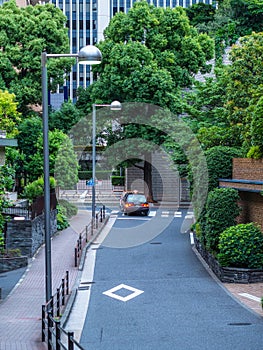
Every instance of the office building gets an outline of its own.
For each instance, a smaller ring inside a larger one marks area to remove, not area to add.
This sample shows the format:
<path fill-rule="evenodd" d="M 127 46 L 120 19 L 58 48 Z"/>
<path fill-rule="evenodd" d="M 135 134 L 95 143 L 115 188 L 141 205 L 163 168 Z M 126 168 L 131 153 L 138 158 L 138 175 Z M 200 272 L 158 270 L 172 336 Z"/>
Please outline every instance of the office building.
<path fill-rule="evenodd" d="M 127 13 L 129 9 L 133 6 L 135 0 L 51 0 L 54 5 L 60 8 L 67 17 L 67 24 L 69 31 L 70 49 L 72 53 L 78 52 L 81 47 L 90 44 L 92 45 L 97 43 L 101 40 L 103 40 L 103 33 L 114 14 L 121 11 Z M 70 99 L 74 100 L 76 96 L 76 89 L 80 86 L 86 87 L 91 83 L 92 77 L 87 66 L 83 65 L 76 65 L 70 75 L 69 80 L 67 83 Z M 177 6 L 188 7 L 200 2 L 208 4 L 214 3 L 214 0 L 149 0 L 148 2 L 156 7 L 173 8 Z"/>

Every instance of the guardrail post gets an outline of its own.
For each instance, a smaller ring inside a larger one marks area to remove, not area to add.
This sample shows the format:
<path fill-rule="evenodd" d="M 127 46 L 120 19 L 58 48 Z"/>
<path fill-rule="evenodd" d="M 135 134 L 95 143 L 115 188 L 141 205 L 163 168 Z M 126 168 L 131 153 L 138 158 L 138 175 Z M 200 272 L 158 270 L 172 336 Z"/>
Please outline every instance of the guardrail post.
<path fill-rule="evenodd" d="M 94 230 L 94 218 L 92 218 L 91 221 L 91 236 L 93 236 Z"/>
<path fill-rule="evenodd" d="M 97 230 L 98 226 L 98 212 L 96 215 L 96 225 L 95 227 Z"/>
<path fill-rule="evenodd" d="M 57 288 L 56 299 L 57 297 L 56 308 L 57 306 L 56 316 L 59 317 L 60 315 L 60 288 Z"/>
<path fill-rule="evenodd" d="M 60 346 L 61 336 L 60 321 L 59 320 L 55 320 L 55 333 L 56 341 L 56 345 L 55 349 L 58 350 L 62 349 L 61 348 Z"/>
<path fill-rule="evenodd" d="M 66 295 L 69 295 L 69 271 L 66 271 Z"/>
<path fill-rule="evenodd" d="M 50 310 L 49 310 L 51 313 L 52 317 L 54 317 L 54 296 L 51 296 L 50 303 Z"/>
<path fill-rule="evenodd" d="M 52 325 L 53 327 L 52 315 L 51 311 L 48 311 L 48 333 L 47 331 L 48 337 L 47 336 L 48 346 L 48 350 L 52 350 Z"/>
<path fill-rule="evenodd" d="M 85 238 L 87 244 L 88 241 L 88 226 L 86 226 L 85 229 Z"/>
<path fill-rule="evenodd" d="M 77 248 L 75 248 L 75 267 L 79 266 L 78 265 L 78 259 L 77 254 L 78 256 L 77 252 Z"/>
<path fill-rule="evenodd" d="M 46 309 L 45 305 L 42 305 L 42 317 L 41 321 L 42 329 L 42 342 L 45 342 L 45 327 L 46 329 L 45 324 Z"/>
<path fill-rule="evenodd" d="M 61 290 L 61 300 L 63 306 L 65 303 L 65 280 L 63 277 L 62 281 Z"/>
<path fill-rule="evenodd" d="M 101 207 L 100 212 L 100 221 L 102 224 L 103 218 L 103 211 Z"/>
<path fill-rule="evenodd" d="M 74 332 L 68 332 L 68 350 L 74 350 L 74 345 L 73 340 L 74 336 Z"/>

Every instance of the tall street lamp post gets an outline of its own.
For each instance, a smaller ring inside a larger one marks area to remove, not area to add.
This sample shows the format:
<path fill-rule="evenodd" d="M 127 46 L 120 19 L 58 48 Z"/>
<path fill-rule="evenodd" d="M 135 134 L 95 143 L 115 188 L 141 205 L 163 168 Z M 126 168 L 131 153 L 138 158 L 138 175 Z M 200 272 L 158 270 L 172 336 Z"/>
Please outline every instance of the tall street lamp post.
<path fill-rule="evenodd" d="M 122 106 L 120 102 L 118 101 L 114 101 L 110 104 L 93 104 L 92 107 L 92 229 L 94 229 L 95 222 L 96 208 L 96 192 L 95 188 L 96 184 L 96 107 L 110 107 L 111 110 L 121 110 Z"/>
<path fill-rule="evenodd" d="M 46 52 L 42 52 L 41 57 L 41 68 L 42 90 L 42 107 L 43 129 L 43 142 L 44 164 L 44 214 L 45 236 L 45 279 L 46 301 L 48 302 L 52 296 L 52 284 L 51 261 L 51 244 L 50 221 L 50 196 L 49 163 L 49 153 L 48 130 L 49 130 L 48 123 L 48 93 L 47 70 L 47 58 L 76 57 L 79 63 L 82 64 L 92 65 L 101 63 L 102 57 L 100 50 L 91 44 L 83 48 L 76 54 L 47 54 Z"/>

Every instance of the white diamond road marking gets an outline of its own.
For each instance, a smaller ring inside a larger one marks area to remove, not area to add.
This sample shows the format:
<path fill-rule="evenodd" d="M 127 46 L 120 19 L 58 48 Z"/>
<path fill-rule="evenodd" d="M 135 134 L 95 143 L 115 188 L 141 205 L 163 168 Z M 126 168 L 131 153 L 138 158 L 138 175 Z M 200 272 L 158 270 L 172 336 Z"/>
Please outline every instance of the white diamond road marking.
<path fill-rule="evenodd" d="M 138 296 L 143 293 L 145 292 L 141 290 L 140 290 L 124 284 L 121 284 L 111 289 L 104 292 L 103 293 L 103 294 L 121 301 L 125 302 L 130 300 Z M 114 293 L 120 290 L 122 289 L 126 289 L 133 292 L 125 297 L 123 297 Z"/>
<path fill-rule="evenodd" d="M 247 293 L 239 293 L 239 295 L 255 301 L 260 302 L 261 300 L 261 298 L 257 297 Z"/>

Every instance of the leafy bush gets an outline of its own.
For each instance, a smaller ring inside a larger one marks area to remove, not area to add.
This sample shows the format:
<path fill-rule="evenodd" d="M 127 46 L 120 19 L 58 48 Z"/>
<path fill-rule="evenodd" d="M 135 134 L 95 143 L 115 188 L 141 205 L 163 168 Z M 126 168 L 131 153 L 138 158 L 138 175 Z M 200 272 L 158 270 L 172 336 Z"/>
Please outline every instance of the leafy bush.
<path fill-rule="evenodd" d="M 44 181 L 43 177 L 40 178 L 32 182 L 25 187 L 23 193 L 23 197 L 28 199 L 31 201 L 32 201 L 38 197 L 43 195 L 44 193 Z M 55 187 L 55 179 L 52 177 L 50 177 L 50 189 L 54 189 Z"/>
<path fill-rule="evenodd" d="M 247 157 L 250 158 L 255 159 L 259 159 L 263 158 L 263 150 L 261 150 L 260 146 L 251 146 L 247 154 Z"/>
<path fill-rule="evenodd" d="M 218 252 L 218 248 L 219 238 L 220 234 L 227 228 L 236 224 L 236 219 L 240 212 L 240 209 L 237 202 L 239 198 L 237 190 L 230 188 L 217 188 L 209 193 L 207 198 L 206 207 L 205 222 L 203 225 L 205 233 L 206 248 L 210 251 L 216 253 Z"/>
<path fill-rule="evenodd" d="M 69 223 L 66 215 L 66 211 L 65 207 L 58 205 L 57 210 L 58 208 L 57 219 L 57 228 L 58 230 L 62 230 L 68 227 L 69 225 Z"/>
<path fill-rule="evenodd" d="M 219 241 L 219 253 L 217 256 L 219 263 L 223 266 L 227 266 L 247 268 L 263 268 L 263 234 L 260 229 L 257 225 L 253 223 L 247 224 L 241 224 L 227 228 L 220 236 Z"/>
<path fill-rule="evenodd" d="M 62 199 L 60 199 L 59 202 L 59 206 L 62 208 L 63 212 L 68 219 L 69 219 L 73 216 L 77 214 L 78 210 L 78 209 L 75 205 L 71 203 L 66 200 Z"/>

